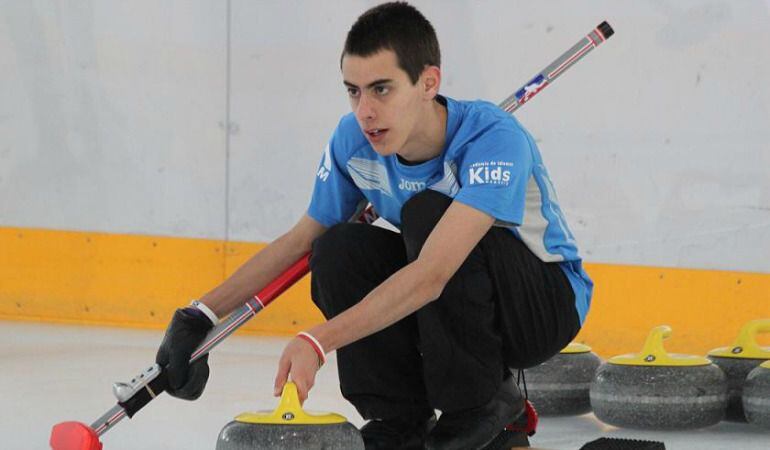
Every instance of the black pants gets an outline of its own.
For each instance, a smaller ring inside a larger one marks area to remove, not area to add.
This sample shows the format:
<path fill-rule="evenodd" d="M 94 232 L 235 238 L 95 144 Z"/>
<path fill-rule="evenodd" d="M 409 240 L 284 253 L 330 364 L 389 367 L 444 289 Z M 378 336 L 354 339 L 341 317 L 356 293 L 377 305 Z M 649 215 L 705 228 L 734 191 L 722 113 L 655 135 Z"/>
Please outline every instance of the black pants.
<path fill-rule="evenodd" d="M 557 353 L 573 339 L 580 327 L 572 288 L 558 264 L 542 262 L 507 229 L 492 228 L 482 239 L 446 286 L 439 298 L 393 325 L 336 351 L 342 395 L 353 404 L 364 419 L 421 416 L 434 409 L 451 412 L 485 404 L 496 391 L 509 368 L 526 368 L 539 364 Z M 310 263 L 312 298 L 328 320 L 355 304 L 396 271 L 417 258 L 424 242 L 451 202 L 450 198 L 428 189 L 416 195 L 402 207 L 402 234 L 365 224 L 340 224 L 332 227 L 314 242 Z"/>

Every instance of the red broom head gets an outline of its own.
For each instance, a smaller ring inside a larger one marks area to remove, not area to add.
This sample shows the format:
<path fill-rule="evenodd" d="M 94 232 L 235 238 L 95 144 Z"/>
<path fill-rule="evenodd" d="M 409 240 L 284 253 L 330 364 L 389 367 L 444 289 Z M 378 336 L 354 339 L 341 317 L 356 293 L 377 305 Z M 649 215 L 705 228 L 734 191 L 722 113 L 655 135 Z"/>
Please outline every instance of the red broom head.
<path fill-rule="evenodd" d="M 96 433 L 93 429 L 83 423 L 71 421 L 57 424 L 52 429 L 50 440 L 50 445 L 53 450 L 103 450 L 102 443 L 100 442 Z"/>

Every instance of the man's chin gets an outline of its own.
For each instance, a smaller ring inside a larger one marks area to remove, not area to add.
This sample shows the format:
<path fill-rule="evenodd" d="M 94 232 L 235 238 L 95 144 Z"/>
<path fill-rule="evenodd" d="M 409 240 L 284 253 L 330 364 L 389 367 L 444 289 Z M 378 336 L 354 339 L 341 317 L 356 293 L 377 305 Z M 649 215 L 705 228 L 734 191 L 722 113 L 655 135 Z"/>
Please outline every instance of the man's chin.
<path fill-rule="evenodd" d="M 389 152 L 387 147 L 382 145 L 371 145 L 372 148 L 375 152 L 376 153 L 381 156 L 388 156 L 394 152 Z"/>
<path fill-rule="evenodd" d="M 383 142 L 375 143 L 370 142 L 370 145 L 375 152 L 382 156 L 387 156 L 396 153 L 391 149 L 393 147 Z"/>

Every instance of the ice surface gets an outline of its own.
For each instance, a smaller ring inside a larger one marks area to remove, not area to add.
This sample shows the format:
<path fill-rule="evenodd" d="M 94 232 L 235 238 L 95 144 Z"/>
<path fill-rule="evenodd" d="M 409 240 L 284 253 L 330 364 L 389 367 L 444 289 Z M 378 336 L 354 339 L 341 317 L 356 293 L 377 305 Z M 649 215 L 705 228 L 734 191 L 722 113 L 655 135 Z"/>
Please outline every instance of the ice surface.
<path fill-rule="evenodd" d="M 111 391 L 113 381 L 127 381 L 152 362 L 163 332 L 157 331 L 52 325 L 0 321 L 0 446 L 6 450 L 46 449 L 51 427 L 58 422 L 76 420 L 90 424 L 115 404 Z M 219 431 L 237 414 L 248 411 L 274 409 L 278 401 L 271 395 L 276 363 L 286 339 L 248 336 L 234 336 L 217 348 L 210 358 L 212 374 L 205 394 L 197 402 L 186 402 L 163 395 L 137 414 L 133 420 L 126 419 L 102 436 L 105 450 L 214 449 Z M 591 413 L 580 417 L 542 418 L 532 446 L 560 450 L 578 449 L 583 443 L 605 436 L 664 441 L 668 450 L 722 450 L 729 449 L 756 450 L 769 448 L 770 434 L 750 425 L 724 422 L 704 430 L 681 432 L 664 432 L 623 430 L 602 424 Z M 336 412 L 346 416 L 352 424 L 360 426 L 363 422 L 353 407 L 342 398 L 337 385 L 336 360 L 333 355 L 322 370 L 305 406 L 308 410 Z"/>

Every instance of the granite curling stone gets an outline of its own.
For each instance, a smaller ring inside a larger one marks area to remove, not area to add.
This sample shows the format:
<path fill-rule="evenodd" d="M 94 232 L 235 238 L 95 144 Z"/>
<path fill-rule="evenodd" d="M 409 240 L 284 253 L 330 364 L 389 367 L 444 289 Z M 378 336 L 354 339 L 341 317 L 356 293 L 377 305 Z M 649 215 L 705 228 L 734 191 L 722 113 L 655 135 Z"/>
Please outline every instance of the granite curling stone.
<path fill-rule="evenodd" d="M 748 422 L 770 431 L 770 361 L 767 361 L 751 371 L 747 377 L 743 388 L 742 399 L 742 405 Z"/>
<path fill-rule="evenodd" d="M 717 348 L 708 353 L 708 358 L 726 373 L 728 385 L 728 405 L 726 411 L 725 419 L 729 421 L 746 422 L 742 404 L 742 392 L 744 383 L 748 374 L 755 368 L 765 361 L 770 360 L 770 348 L 759 346 L 756 339 L 757 334 L 770 331 L 770 319 L 749 321 L 740 331 L 738 336 L 732 346 Z"/>
<path fill-rule="evenodd" d="M 294 383 L 289 382 L 285 384 L 280 404 L 273 412 L 246 413 L 239 415 L 222 429 L 217 440 L 216 450 L 281 450 L 290 449 L 313 450 L 364 450 L 364 445 L 359 431 L 342 416 L 334 413 L 322 414 L 312 414 L 302 410 Z"/>
<path fill-rule="evenodd" d="M 583 344 L 571 343 L 558 354 L 541 364 L 524 371 L 528 396 L 539 414 L 544 416 L 575 415 L 587 413 L 591 411 L 589 392 L 594 375 L 601 362 L 600 358 L 592 352 L 590 347 Z"/>
<path fill-rule="evenodd" d="M 592 383 L 590 393 L 591 405 L 597 418 L 604 422 L 615 426 L 640 429 L 696 429 L 716 424 L 723 418 L 727 402 L 727 384 L 725 374 L 707 359 L 700 356 L 668 354 L 663 347 L 663 339 L 671 335 L 671 327 L 659 325 L 650 332 L 641 353 L 617 356 L 600 366 Z"/>

